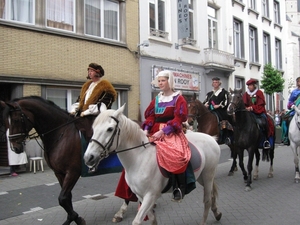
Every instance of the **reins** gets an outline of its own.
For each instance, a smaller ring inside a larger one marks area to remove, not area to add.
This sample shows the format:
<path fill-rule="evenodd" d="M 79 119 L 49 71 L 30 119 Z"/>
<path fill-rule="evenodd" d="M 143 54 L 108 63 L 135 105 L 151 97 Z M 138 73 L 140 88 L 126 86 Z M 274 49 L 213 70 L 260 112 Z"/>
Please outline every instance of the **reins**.
<path fill-rule="evenodd" d="M 116 122 L 116 128 L 113 133 L 111 137 L 107 143 L 106 144 L 106 145 L 101 144 L 98 140 L 94 139 L 91 139 L 90 142 L 94 142 L 96 143 L 102 148 L 103 152 L 101 152 L 100 157 L 102 158 L 106 158 L 113 153 L 116 154 L 124 152 L 138 148 L 144 146 L 142 147 L 146 148 L 146 145 L 150 144 L 152 142 L 148 142 L 146 143 L 142 142 L 142 144 L 132 147 L 125 149 L 124 149 L 117 151 L 116 150 L 110 151 L 110 149 L 112 145 L 116 135 L 117 135 L 117 140 L 116 149 L 119 145 L 119 138 L 121 129 L 118 127 L 119 121 L 118 119 L 113 116 L 109 116 Z"/>

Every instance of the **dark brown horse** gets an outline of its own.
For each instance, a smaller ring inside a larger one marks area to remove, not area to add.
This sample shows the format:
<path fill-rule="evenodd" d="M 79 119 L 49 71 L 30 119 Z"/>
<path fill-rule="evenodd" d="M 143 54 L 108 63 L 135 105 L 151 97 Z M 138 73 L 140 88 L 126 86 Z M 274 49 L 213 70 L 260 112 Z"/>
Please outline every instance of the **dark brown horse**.
<path fill-rule="evenodd" d="M 62 224 L 66 225 L 74 221 L 78 224 L 86 224 L 84 219 L 80 217 L 73 209 L 72 200 L 72 190 L 81 174 L 82 157 L 81 148 L 81 140 L 78 129 L 76 127 L 76 123 L 84 119 L 86 124 L 91 124 L 92 120 L 85 118 L 75 119 L 69 116 L 69 114 L 51 102 L 38 97 L 33 96 L 16 99 L 10 102 L 6 102 L 1 101 L 1 105 L 4 109 L 4 120 L 9 122 L 9 139 L 12 146 L 12 150 L 18 153 L 23 152 L 23 145 L 25 138 L 29 136 L 29 132 L 34 128 L 39 135 L 43 142 L 45 159 L 48 165 L 54 172 L 58 180 L 61 187 L 61 191 L 58 198 L 59 204 L 64 208 L 68 215 L 66 221 Z"/>
<path fill-rule="evenodd" d="M 263 149 L 262 142 L 263 144 L 264 139 L 263 132 L 260 130 L 256 116 L 251 112 L 246 110 L 245 105 L 243 101 L 241 89 L 230 89 L 231 100 L 228 106 L 227 110 L 228 114 L 233 116 L 234 130 L 234 143 L 237 154 L 238 153 L 240 165 L 243 165 L 243 160 L 244 150 L 246 149 L 248 152 L 247 176 L 248 174 L 247 182 L 245 190 L 250 192 L 251 188 L 253 164 L 254 156 L 256 157 L 256 165 L 254 170 L 253 179 L 256 179 L 258 175 L 258 168 L 259 164 L 260 156 L 259 148 L 262 148 L 263 150 L 263 159 L 270 160 L 270 166 L 269 170 L 268 177 L 273 177 L 273 163 L 275 143 L 275 125 L 273 128 L 273 136 L 269 137 L 269 141 L 271 145 L 271 149 Z"/>
<path fill-rule="evenodd" d="M 222 122 L 222 123 L 219 122 L 217 116 L 207 109 L 202 102 L 197 99 L 195 93 L 194 95 L 188 102 L 188 121 L 189 125 L 193 125 L 194 121 L 198 122 L 197 123 L 197 130 L 198 132 L 202 132 L 210 135 L 220 137 L 221 128 L 225 128 L 223 131 L 224 133 L 227 132 L 226 136 L 233 136 L 233 132 L 229 125 L 229 129 L 225 129 L 228 125 L 228 124 Z M 231 141 L 230 145 L 229 143 L 228 145 L 231 151 L 231 156 L 233 159 L 233 163 L 231 167 L 228 176 L 232 176 L 237 169 L 237 161 L 236 163 L 237 154 L 234 148 L 234 146 Z M 225 142 L 224 138 L 219 138 L 218 141 L 219 144 L 225 144 Z M 247 173 L 245 169 L 244 169 L 243 173 L 244 177 L 244 179 L 247 179 Z"/>

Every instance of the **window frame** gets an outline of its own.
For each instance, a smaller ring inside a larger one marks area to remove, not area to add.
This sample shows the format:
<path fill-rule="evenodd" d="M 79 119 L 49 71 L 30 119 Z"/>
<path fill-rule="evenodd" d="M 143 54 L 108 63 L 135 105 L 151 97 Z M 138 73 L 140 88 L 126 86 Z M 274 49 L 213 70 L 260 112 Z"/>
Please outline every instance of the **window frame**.
<path fill-rule="evenodd" d="M 100 26 L 100 31 L 99 35 L 97 35 L 89 34 L 87 31 L 87 25 L 86 6 L 87 4 L 85 3 L 89 0 L 84 0 L 84 4 L 83 2 L 84 8 L 84 32 L 85 35 L 93 37 L 106 39 L 114 41 L 120 41 L 120 31 L 121 27 L 120 19 L 121 15 L 120 14 L 120 5 L 118 0 L 100 0 L 100 9 L 99 7 L 100 13 L 100 19 L 98 22 Z M 118 7 L 117 8 L 117 15 L 116 24 L 113 25 L 117 27 L 116 30 L 116 38 L 108 37 L 107 36 L 107 32 L 105 32 L 106 23 L 105 18 L 105 11 L 106 2 L 109 2 L 116 3 Z"/>
<path fill-rule="evenodd" d="M 264 65 L 271 63 L 271 42 L 270 35 L 268 33 L 264 32 L 263 33 L 263 57 L 264 57 L 263 59 Z"/>
<path fill-rule="evenodd" d="M 274 23 L 279 24 L 281 23 L 280 16 L 280 6 L 279 2 L 275 1 L 274 2 Z"/>
<path fill-rule="evenodd" d="M 243 26 L 243 22 L 234 18 L 233 23 L 233 28 L 234 46 L 234 55 L 235 57 L 240 59 L 244 59 L 244 37 Z M 239 26 L 239 30 L 236 30 L 235 28 L 236 23 Z M 237 36 L 239 36 L 238 39 L 238 46 L 237 43 Z M 239 50 L 238 53 L 240 54 L 237 54 L 237 49 Z"/>
<path fill-rule="evenodd" d="M 280 39 L 276 38 L 275 39 L 275 65 L 277 70 L 281 70 L 282 68 L 282 44 Z"/>
<path fill-rule="evenodd" d="M 22 24 L 35 25 L 35 16 L 36 0 L 27 0 L 28 2 L 28 3 L 32 4 L 29 9 L 28 15 L 29 15 L 31 21 L 29 22 L 18 20 L 11 19 L 11 14 L 12 16 L 11 10 L 12 12 L 12 6 L 11 1 L 13 0 L 4 0 L 5 5 L 4 5 L 2 14 L 4 15 L 0 16 L 0 20 L 9 21 L 9 22 Z M 23 6 L 20 12 L 23 14 L 24 14 L 24 8 Z M 16 2 L 21 4 L 23 2 L 18 1 Z"/>
<path fill-rule="evenodd" d="M 249 61 L 253 63 L 257 63 L 259 62 L 258 45 L 258 41 L 257 28 L 253 27 L 254 26 L 249 26 Z"/>
<path fill-rule="evenodd" d="M 252 10 L 256 10 L 256 0 L 249 0 L 249 8 L 254 9 Z"/>
<path fill-rule="evenodd" d="M 73 7 L 72 14 L 72 23 L 65 23 L 62 21 L 51 20 L 54 25 L 55 26 L 49 26 L 48 23 L 48 7 L 47 9 L 48 2 L 54 3 L 53 2 L 52 0 L 45 0 L 45 27 L 48 29 L 60 30 L 66 32 L 76 33 L 76 0 L 67 0 L 73 2 L 73 4 L 72 9 Z M 58 27 L 54 27 L 57 26 L 62 26 L 65 24 L 66 27 L 71 26 L 72 28 L 72 30 L 65 29 Z M 64 14 L 66 13 L 65 11 Z M 50 24 L 50 19 L 49 22 Z M 61 14 L 60 16 L 62 16 Z M 57 17 L 56 15 L 55 17 Z"/>
<path fill-rule="evenodd" d="M 269 0 L 262 0 L 262 15 L 268 18 L 269 18 Z"/>
<path fill-rule="evenodd" d="M 217 9 L 214 8 L 210 6 L 207 7 L 213 9 L 215 13 L 215 17 L 209 15 L 209 12 L 208 15 L 208 46 L 209 48 L 218 49 L 218 24 L 217 13 Z M 215 27 L 214 25 L 215 22 Z M 215 34 L 214 32 L 215 30 Z"/>

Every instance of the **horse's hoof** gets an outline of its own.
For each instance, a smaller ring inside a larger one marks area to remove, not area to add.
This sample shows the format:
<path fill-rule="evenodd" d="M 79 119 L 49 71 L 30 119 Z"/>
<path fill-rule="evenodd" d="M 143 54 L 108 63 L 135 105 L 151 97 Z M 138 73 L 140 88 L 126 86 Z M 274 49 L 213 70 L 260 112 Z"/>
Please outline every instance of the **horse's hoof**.
<path fill-rule="evenodd" d="M 86 224 L 85 220 L 81 217 L 78 217 L 77 221 L 76 219 L 76 224 L 81 225 L 86 225 Z"/>
<path fill-rule="evenodd" d="M 222 215 L 221 211 L 215 218 L 218 222 L 220 219 L 221 219 Z"/>
<path fill-rule="evenodd" d="M 249 186 L 246 186 L 245 189 L 246 192 L 248 192 L 252 190 L 253 189 Z"/>
<path fill-rule="evenodd" d="M 228 176 L 233 176 L 234 174 L 235 173 L 230 171 L 228 174 Z"/>
<path fill-rule="evenodd" d="M 122 221 L 124 219 L 120 217 L 114 217 L 112 220 L 113 223 L 118 223 Z"/>
<path fill-rule="evenodd" d="M 295 179 L 295 183 L 299 183 L 299 179 Z"/>
<path fill-rule="evenodd" d="M 253 178 L 253 180 L 257 180 L 258 179 L 258 175 L 254 175 Z"/>
<path fill-rule="evenodd" d="M 268 178 L 273 178 L 273 174 L 269 173 L 271 174 L 268 174 Z"/>

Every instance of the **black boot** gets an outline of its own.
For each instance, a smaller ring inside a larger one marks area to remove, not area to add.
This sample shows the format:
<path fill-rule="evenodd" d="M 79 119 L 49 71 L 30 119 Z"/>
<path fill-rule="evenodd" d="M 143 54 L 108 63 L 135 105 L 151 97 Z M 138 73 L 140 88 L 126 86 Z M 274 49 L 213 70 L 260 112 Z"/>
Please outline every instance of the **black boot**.
<path fill-rule="evenodd" d="M 177 186 L 173 191 L 173 199 L 171 200 L 176 201 L 180 202 L 183 198 L 185 194 L 186 184 L 186 180 L 185 171 L 184 173 L 178 174 L 175 175 L 176 183 L 177 181 Z"/>

